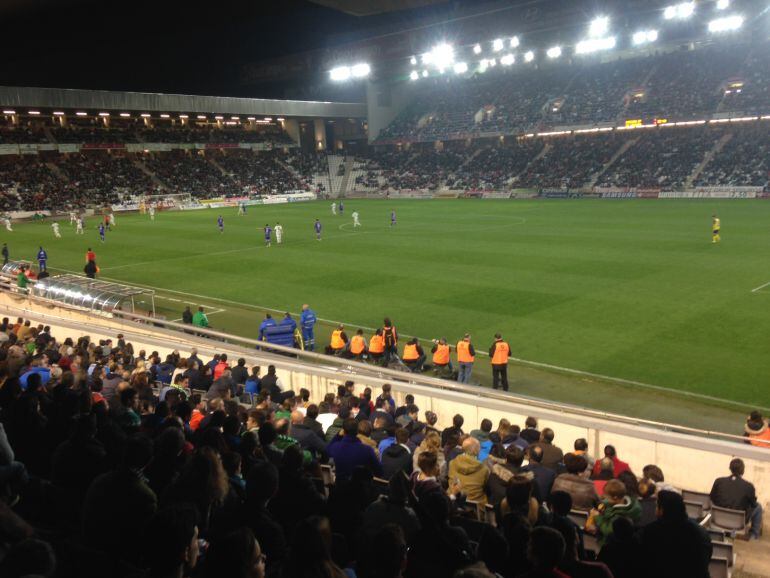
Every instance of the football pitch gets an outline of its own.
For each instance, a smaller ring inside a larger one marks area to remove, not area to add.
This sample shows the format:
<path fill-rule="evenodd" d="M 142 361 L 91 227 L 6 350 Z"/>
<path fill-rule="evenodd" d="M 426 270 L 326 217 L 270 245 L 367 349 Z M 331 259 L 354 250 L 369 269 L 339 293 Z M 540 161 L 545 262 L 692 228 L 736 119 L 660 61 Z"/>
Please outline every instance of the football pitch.
<path fill-rule="evenodd" d="M 384 316 L 390 316 L 401 333 L 428 339 L 445 336 L 452 344 L 468 331 L 477 349 L 486 352 L 498 330 L 511 345 L 514 357 L 554 367 L 512 366 L 512 389 L 520 393 L 639 414 L 654 420 L 666 415 L 665 410 L 634 410 L 633 394 L 645 387 L 606 388 L 603 376 L 704 396 L 700 401 L 718 406 L 726 399 L 743 416 L 748 406 L 770 407 L 770 204 L 760 200 L 369 200 L 347 199 L 344 215 L 333 216 L 328 201 L 250 207 L 242 218 L 234 208 L 159 213 L 153 223 L 146 215 L 117 215 L 117 224 L 103 245 L 98 239 L 96 218 L 89 219 L 85 236 L 76 237 L 66 218 L 61 220 L 63 239 L 55 239 L 48 221 L 15 225 L 13 234 L 2 230 L 2 241 L 8 242 L 12 259 L 34 259 L 40 243 L 47 249 L 51 270 L 82 272 L 86 247 L 94 247 L 103 278 L 156 287 L 170 300 L 159 299 L 163 315 L 179 319 L 184 304 L 207 306 L 213 328 L 255 338 L 262 308 L 295 312 L 308 302 L 323 320 L 345 322 L 347 333 L 380 326 Z M 284 244 L 265 247 L 262 226 L 283 224 Z M 711 244 L 710 227 L 713 212 L 722 220 L 722 243 Z M 489 360 L 478 358 L 476 375 L 486 384 Z M 544 387 L 530 371 L 553 376 L 553 386 Z M 317 241 L 312 227 L 317 216 L 323 224 L 323 240 Z M 321 345 L 328 342 L 330 324 L 316 329 Z M 649 389 L 650 402 L 667 398 L 665 391 Z M 362 227 L 353 229 L 350 213 L 359 211 Z M 221 213 L 225 220 L 224 234 L 217 231 L 216 218 Z M 390 209 L 397 211 L 397 225 L 390 227 Z M 614 403 L 600 403 L 602 397 L 616 397 Z"/>

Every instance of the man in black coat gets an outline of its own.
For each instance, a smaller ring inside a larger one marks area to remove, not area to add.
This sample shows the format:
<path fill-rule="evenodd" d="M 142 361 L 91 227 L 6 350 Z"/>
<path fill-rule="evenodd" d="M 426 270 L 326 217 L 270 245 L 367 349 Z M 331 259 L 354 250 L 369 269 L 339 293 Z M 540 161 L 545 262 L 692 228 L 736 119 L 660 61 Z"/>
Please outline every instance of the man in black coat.
<path fill-rule="evenodd" d="M 310 451 L 316 458 L 322 458 L 326 456 L 326 446 L 322 440 L 311 427 L 305 424 L 305 417 L 301 412 L 294 410 L 291 415 L 291 428 L 290 433 L 293 438 L 297 440 L 302 449 Z"/>
<path fill-rule="evenodd" d="M 716 479 L 710 493 L 712 504 L 721 507 L 736 510 L 743 510 L 746 514 L 746 520 L 751 522 L 750 539 L 759 539 L 762 526 L 762 507 L 757 501 L 755 488 L 753 484 L 743 479 L 745 468 L 744 462 L 737 457 L 730 462 L 731 475 Z"/>
<path fill-rule="evenodd" d="M 534 475 L 535 495 L 536 499 L 540 502 L 547 500 L 554 482 L 556 475 L 554 471 L 547 468 L 542 465 L 543 457 L 543 451 L 542 447 L 536 446 L 532 446 L 527 449 L 529 460 L 529 465 L 524 470 L 530 472 Z"/>
<path fill-rule="evenodd" d="M 388 480 L 400 471 L 404 471 L 407 475 L 411 474 L 413 464 L 412 455 L 407 445 L 409 438 L 409 432 L 404 428 L 398 428 L 395 433 L 395 443 L 389 446 L 382 454 L 381 459 L 383 471 L 383 477 Z"/>
<path fill-rule="evenodd" d="M 316 420 L 319 414 L 319 407 L 315 404 L 311 404 L 306 409 L 306 413 L 303 424 L 317 435 L 321 441 L 325 440 L 324 432 L 322 424 Z"/>
<path fill-rule="evenodd" d="M 645 567 L 643 575 L 663 578 L 688 576 L 694 578 L 707 578 L 709 574 L 709 563 L 713 548 L 708 534 L 704 529 L 689 519 L 681 495 L 670 491 L 662 491 L 658 493 L 657 512 L 658 519 L 642 529 L 640 536 L 640 561 Z"/>

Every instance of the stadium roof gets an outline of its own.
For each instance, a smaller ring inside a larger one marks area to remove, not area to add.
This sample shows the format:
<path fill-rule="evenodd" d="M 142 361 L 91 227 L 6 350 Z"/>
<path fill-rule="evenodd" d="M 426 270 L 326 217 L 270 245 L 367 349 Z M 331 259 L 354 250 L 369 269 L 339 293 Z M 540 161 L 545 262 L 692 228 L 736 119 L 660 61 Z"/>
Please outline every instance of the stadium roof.
<path fill-rule="evenodd" d="M 127 111 L 211 113 L 323 118 L 366 118 L 366 104 L 354 103 L 262 99 L 130 92 L 120 92 L 68 89 L 21 87 L 0 87 L 0 105 L 6 106 L 77 109 L 123 110 Z"/>
<path fill-rule="evenodd" d="M 435 4 L 447 3 L 447 0 L 310 0 L 314 3 L 346 13 L 356 16 L 368 16 L 390 12 L 409 10 Z"/>

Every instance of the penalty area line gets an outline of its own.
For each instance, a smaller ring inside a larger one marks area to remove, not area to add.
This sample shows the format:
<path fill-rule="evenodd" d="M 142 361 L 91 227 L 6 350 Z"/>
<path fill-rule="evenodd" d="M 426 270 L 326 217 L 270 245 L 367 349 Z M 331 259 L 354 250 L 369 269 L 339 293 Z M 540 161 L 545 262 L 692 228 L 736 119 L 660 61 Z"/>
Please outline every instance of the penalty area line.
<path fill-rule="evenodd" d="M 764 288 L 768 286 L 770 286 L 770 281 L 768 282 L 763 284 L 751 290 L 752 293 L 759 291 Z"/>

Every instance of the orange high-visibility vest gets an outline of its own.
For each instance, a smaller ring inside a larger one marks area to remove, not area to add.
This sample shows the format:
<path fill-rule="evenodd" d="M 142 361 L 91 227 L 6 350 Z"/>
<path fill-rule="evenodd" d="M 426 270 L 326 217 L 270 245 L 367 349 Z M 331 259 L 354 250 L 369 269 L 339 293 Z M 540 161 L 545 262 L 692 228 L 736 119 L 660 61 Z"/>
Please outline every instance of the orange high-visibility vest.
<path fill-rule="evenodd" d="M 369 348 L 369 352 L 373 354 L 379 354 L 384 352 L 384 340 L 383 336 L 379 335 L 375 335 L 370 339 Z"/>
<path fill-rule="evenodd" d="M 341 336 L 343 330 L 336 330 L 332 332 L 330 345 L 332 349 L 340 349 L 344 348 L 345 344 Z"/>
<path fill-rule="evenodd" d="M 405 361 L 416 361 L 419 357 L 419 353 L 417 349 L 417 344 L 406 344 L 404 348 L 402 359 Z"/>
<path fill-rule="evenodd" d="M 450 349 L 448 345 L 438 344 L 436 350 L 433 354 L 432 360 L 435 365 L 447 365 L 450 360 Z"/>
<path fill-rule="evenodd" d="M 351 338 L 350 347 L 350 351 L 353 355 L 357 355 L 361 354 L 364 350 L 366 346 L 366 342 L 363 336 L 356 335 Z"/>
<path fill-rule="evenodd" d="M 463 340 L 457 343 L 456 349 L 458 362 L 463 363 L 474 363 L 474 357 L 470 353 L 470 343 Z"/>
<path fill-rule="evenodd" d="M 762 447 L 770 448 L 770 427 L 767 427 L 762 433 L 754 435 L 749 434 L 749 440 L 751 445 Z"/>
<path fill-rule="evenodd" d="M 497 341 L 495 344 L 494 354 L 491 361 L 492 365 L 502 365 L 507 364 L 510 351 L 510 347 L 506 342 L 502 341 Z"/>

